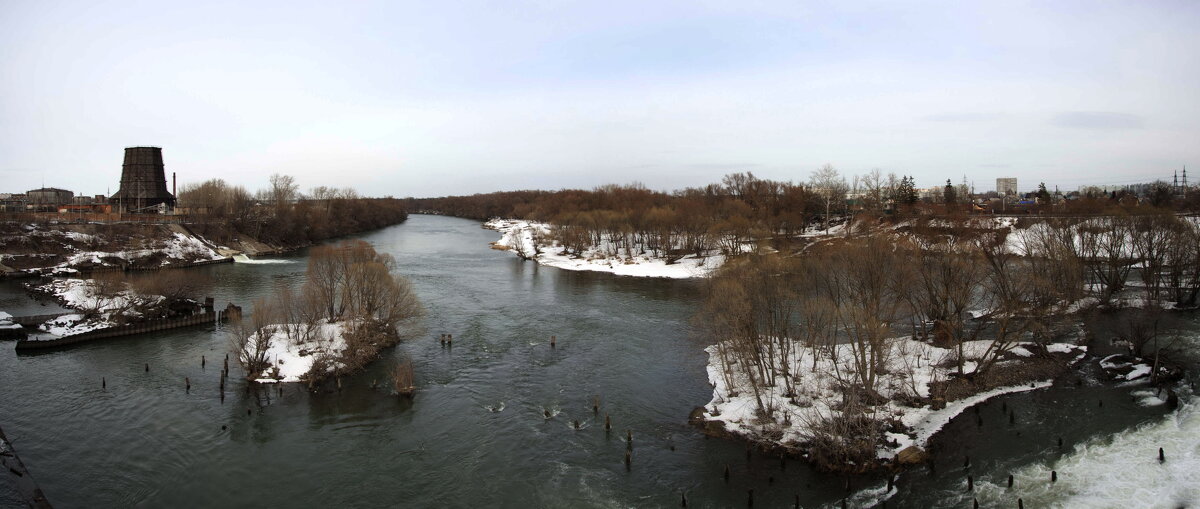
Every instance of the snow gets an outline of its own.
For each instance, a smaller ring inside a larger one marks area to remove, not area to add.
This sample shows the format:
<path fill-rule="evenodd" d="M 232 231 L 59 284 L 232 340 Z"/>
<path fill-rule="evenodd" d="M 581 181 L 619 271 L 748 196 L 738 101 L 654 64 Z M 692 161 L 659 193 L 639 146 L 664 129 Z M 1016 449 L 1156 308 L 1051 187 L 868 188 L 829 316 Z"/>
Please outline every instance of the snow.
<path fill-rule="evenodd" d="M 321 320 L 312 330 L 297 334 L 304 327 L 296 324 L 277 324 L 266 327 L 271 333 L 267 354 L 267 358 L 273 366 L 260 374 L 256 381 L 261 383 L 300 382 L 303 376 L 311 371 L 317 354 L 338 355 L 347 348 L 344 336 L 346 329 L 346 322 L 330 323 Z M 278 373 L 273 373 L 277 367 Z"/>
<path fill-rule="evenodd" d="M 140 313 L 132 309 L 135 298 L 142 303 L 152 304 L 162 299 L 162 296 L 138 296 L 131 290 L 127 289 L 115 292 L 110 295 L 102 295 L 94 279 L 59 279 L 37 286 L 36 289 L 50 293 L 57 297 L 65 307 L 80 310 L 85 312 L 65 315 L 39 325 L 38 330 L 48 334 L 38 338 L 46 340 L 69 336 L 115 326 L 117 314 L 132 317 L 140 316 Z"/>
<path fill-rule="evenodd" d="M 1024 347 L 1019 346 L 1011 349 L 1008 353 L 1022 357 L 1030 357 L 1034 354 Z"/>
<path fill-rule="evenodd" d="M 113 326 L 113 324 L 110 320 L 102 318 L 88 318 L 81 314 L 67 314 L 46 322 L 38 326 L 39 331 L 46 333 L 53 337 L 40 336 L 40 338 L 49 339 L 54 339 L 88 332 Z"/>
<path fill-rule="evenodd" d="M 724 364 L 718 345 L 705 349 L 709 353 L 708 376 L 714 387 L 712 400 L 705 406 L 704 419 L 720 423 L 727 431 L 754 439 L 771 441 L 783 445 L 795 445 L 804 442 L 809 425 L 833 414 L 832 406 L 840 403 L 842 396 L 835 373 L 853 373 L 853 360 L 849 345 L 837 345 L 836 363 L 826 350 L 821 351 L 814 365 L 812 348 L 798 344 L 788 370 L 797 377 L 794 399 L 786 396 L 788 389 L 781 380 L 776 385 L 760 388 L 760 394 L 764 406 L 778 409 L 772 416 L 760 416 L 754 393 L 739 363 Z M 890 401 L 876 408 L 876 418 L 882 421 L 897 419 L 908 429 L 903 433 L 888 433 L 888 443 L 881 446 L 876 455 L 882 459 L 890 458 L 910 445 L 921 446 L 955 416 L 974 405 L 1001 394 L 1033 390 L 1049 386 L 1051 381 L 1043 381 L 996 388 L 947 403 L 944 409 L 934 410 L 930 406 L 912 407 L 899 402 L 905 398 L 930 398 L 930 383 L 948 379 L 956 369 L 948 362 L 957 352 L 908 338 L 895 338 L 890 342 L 893 346 L 877 387 L 878 392 Z M 964 371 L 970 372 L 987 349 L 991 341 L 974 341 L 964 344 Z M 1057 352 L 1086 352 L 1085 347 L 1067 344 L 1051 344 L 1049 350 Z M 1017 346 L 1016 356 L 1033 355 L 1027 345 Z M 727 386 L 726 369 L 733 386 Z"/>
<path fill-rule="evenodd" d="M 1121 368 L 1131 365 L 1126 362 L 1113 362 L 1113 358 L 1117 358 L 1123 356 L 1120 354 L 1113 354 L 1115 355 L 1110 355 L 1101 359 L 1099 363 L 1101 367 L 1105 369 L 1110 369 Z"/>
<path fill-rule="evenodd" d="M 151 242 L 142 249 L 134 249 L 109 252 L 103 251 L 82 251 L 68 256 L 65 262 L 61 263 L 58 267 L 66 268 L 79 265 L 101 265 L 103 258 L 116 258 L 129 262 L 154 255 L 159 252 L 164 253 L 168 259 L 163 261 L 162 266 L 197 261 L 219 260 L 226 258 L 209 247 L 198 238 L 173 231 L 169 239 Z"/>
<path fill-rule="evenodd" d="M 13 323 L 12 319 L 13 319 L 12 315 L 4 311 L 0 311 L 0 330 L 17 330 L 22 329 L 21 325 Z"/>
<path fill-rule="evenodd" d="M 1146 364 L 1138 364 L 1133 366 L 1133 369 L 1125 375 L 1125 380 L 1133 380 L 1150 375 L 1152 371 L 1152 367 Z"/>
<path fill-rule="evenodd" d="M 95 279 L 58 279 L 39 286 L 38 290 L 48 292 L 55 296 L 67 307 L 75 309 L 94 310 L 101 313 L 108 313 L 120 310 L 128 310 L 131 306 L 131 300 L 137 297 L 131 290 L 125 289 L 110 295 L 102 295 Z"/>
<path fill-rule="evenodd" d="M 622 254 L 610 254 L 606 246 L 590 249 L 579 256 L 565 254 L 565 248 L 556 242 L 551 243 L 545 240 L 551 232 L 551 225 L 532 221 L 505 219 L 492 219 L 483 226 L 503 233 L 501 239 L 493 244 L 501 249 L 533 255 L 535 246 L 542 251 L 532 258 L 540 264 L 566 270 L 609 272 L 616 275 L 642 277 L 673 278 L 677 279 L 707 277 L 718 269 L 725 262 L 725 257 L 721 255 L 702 257 L 686 256 L 671 264 L 648 253 L 629 256 Z"/>

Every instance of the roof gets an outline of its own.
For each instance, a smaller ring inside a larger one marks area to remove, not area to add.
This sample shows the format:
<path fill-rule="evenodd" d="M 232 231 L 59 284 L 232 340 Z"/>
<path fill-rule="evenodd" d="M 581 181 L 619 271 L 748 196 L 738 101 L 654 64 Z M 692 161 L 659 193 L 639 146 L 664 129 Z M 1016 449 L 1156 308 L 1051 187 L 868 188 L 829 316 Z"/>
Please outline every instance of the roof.
<path fill-rule="evenodd" d="M 26 192 L 26 194 L 30 193 L 39 192 L 73 192 L 68 190 L 56 188 L 41 188 L 39 189 L 31 190 Z"/>

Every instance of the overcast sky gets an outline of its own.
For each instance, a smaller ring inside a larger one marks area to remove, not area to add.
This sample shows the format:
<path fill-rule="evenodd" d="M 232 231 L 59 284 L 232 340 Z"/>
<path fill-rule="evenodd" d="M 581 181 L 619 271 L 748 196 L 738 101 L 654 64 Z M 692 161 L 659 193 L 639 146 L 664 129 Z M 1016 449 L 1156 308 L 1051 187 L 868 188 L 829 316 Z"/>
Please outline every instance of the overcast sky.
<path fill-rule="evenodd" d="M 920 188 L 966 177 L 980 191 L 993 189 L 996 176 L 1017 176 L 1024 191 L 1042 181 L 1071 190 L 1082 184 L 1119 184 L 1163 178 L 1190 162 L 1200 181 L 1200 1 L 1066 2 L 746 2 L 515 2 L 26 2 L 6 0 L 0 11 L 0 192 L 23 191 L 45 185 L 93 195 L 117 190 L 124 146 L 161 145 L 169 172 L 178 172 L 180 183 L 217 178 L 256 189 L 273 173 L 293 174 L 301 186 L 353 186 L 366 195 L 433 196 L 531 188 L 556 189 L 638 181 L 658 190 L 702 185 L 739 170 L 779 180 L 803 180 L 826 162 L 848 175 L 880 170 L 914 175 Z"/>

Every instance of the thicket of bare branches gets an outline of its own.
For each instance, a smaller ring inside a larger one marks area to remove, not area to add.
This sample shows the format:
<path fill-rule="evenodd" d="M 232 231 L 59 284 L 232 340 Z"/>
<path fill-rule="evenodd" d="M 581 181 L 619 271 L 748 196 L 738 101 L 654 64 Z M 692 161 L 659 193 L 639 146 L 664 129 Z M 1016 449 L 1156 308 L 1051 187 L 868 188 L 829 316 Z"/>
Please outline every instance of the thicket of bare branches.
<path fill-rule="evenodd" d="M 255 303 L 252 320 L 235 330 L 233 347 L 247 369 L 248 376 L 255 377 L 263 371 L 251 369 L 257 367 L 265 333 L 283 332 L 287 339 L 297 344 L 315 342 L 328 345 L 332 339 L 320 337 L 323 324 L 340 324 L 345 348 L 335 354 L 326 348 L 316 355 L 309 380 L 355 372 L 377 357 L 380 350 L 400 341 L 400 329 L 413 324 L 423 313 L 423 309 L 410 283 L 402 277 L 391 273 L 396 263 L 390 255 L 376 252 L 370 244 L 361 240 L 349 240 L 335 244 L 315 247 L 310 251 L 305 283 L 297 291 L 287 285 L 282 285 L 271 299 Z"/>

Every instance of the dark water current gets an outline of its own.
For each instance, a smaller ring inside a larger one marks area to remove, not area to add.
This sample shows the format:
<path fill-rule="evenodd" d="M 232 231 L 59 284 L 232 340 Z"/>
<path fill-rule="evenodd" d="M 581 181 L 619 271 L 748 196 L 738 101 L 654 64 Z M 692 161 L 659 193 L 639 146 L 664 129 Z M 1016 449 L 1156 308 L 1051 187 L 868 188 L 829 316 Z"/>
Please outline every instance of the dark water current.
<path fill-rule="evenodd" d="M 744 444 L 705 437 L 685 423 L 689 410 L 710 400 L 704 345 L 687 326 L 699 298 L 700 282 L 627 278 L 541 267 L 486 247 L 498 235 L 462 218 L 414 215 L 405 223 L 361 237 L 394 256 L 428 308 L 424 331 L 387 354 L 366 373 L 344 380 L 342 391 L 310 394 L 297 386 L 286 386 L 283 397 L 262 390 L 248 395 L 237 381 L 221 403 L 218 393 L 219 364 L 229 346 L 225 330 L 197 328 L 101 341 L 51 353 L 16 356 L 9 343 L 0 345 L 0 424 L 56 507 L 678 507 L 684 492 L 690 507 L 746 507 L 751 489 L 756 507 L 790 507 L 797 496 L 804 507 L 839 506 L 846 495 L 844 478 L 815 473 L 800 462 L 747 453 Z M 1130 399 L 1131 389 L 1088 382 L 997 399 L 982 406 L 983 427 L 969 411 L 934 440 L 940 457 L 935 474 L 923 468 L 903 473 L 889 507 L 970 506 L 971 496 L 964 496 L 963 456 L 971 455 L 973 476 L 994 478 L 1063 455 L 1054 440 L 1061 435 L 1067 447 L 1162 419 L 1166 408 L 1141 406 Z M 246 305 L 278 284 L 300 282 L 306 262 L 303 253 L 267 262 L 204 267 L 217 281 L 216 300 Z M 412 358 L 420 390 L 412 403 L 370 387 L 400 357 Z M 23 296 L 13 281 L 0 284 L 0 308 L 20 316 L 54 311 Z M 882 478 L 852 478 L 849 506 L 870 505 L 882 499 Z M 20 504 L 11 487 L 0 481 L 0 507 Z M 625 430 L 633 431 L 632 469 L 624 467 Z M 1000 412 L 1002 403 L 1019 409 L 1019 422 L 1010 426 Z M 455 334 L 453 348 L 441 348 L 436 338 L 443 332 Z M 612 416 L 614 432 L 603 431 L 603 414 Z M 602 401 L 599 416 L 590 409 L 595 396 Z M 184 377 L 192 379 L 192 393 L 184 393 Z M 727 464 L 733 473 L 728 483 L 721 478 Z M 549 348 L 549 336 L 557 335 L 558 348 Z"/>

